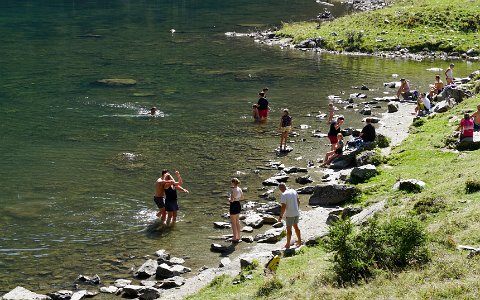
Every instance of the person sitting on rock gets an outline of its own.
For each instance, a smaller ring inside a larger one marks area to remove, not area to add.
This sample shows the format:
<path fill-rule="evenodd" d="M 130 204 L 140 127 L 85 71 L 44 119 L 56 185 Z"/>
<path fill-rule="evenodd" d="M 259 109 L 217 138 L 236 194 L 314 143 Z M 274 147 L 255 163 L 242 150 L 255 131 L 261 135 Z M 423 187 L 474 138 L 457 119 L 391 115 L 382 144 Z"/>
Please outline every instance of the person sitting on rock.
<path fill-rule="evenodd" d="M 408 81 L 404 78 L 403 77 L 400 81 L 400 86 L 398 90 L 397 91 L 397 98 L 400 99 L 400 95 L 402 96 L 404 100 L 410 99 L 413 96 L 410 90 L 410 87 Z"/>
<path fill-rule="evenodd" d="M 321 163 L 320 167 L 325 167 L 330 164 L 331 160 L 332 161 L 343 154 L 343 146 L 344 148 L 343 135 L 340 133 L 338 133 L 337 137 L 338 141 L 335 145 L 335 149 L 326 153 L 325 157 L 322 164 Z"/>
<path fill-rule="evenodd" d="M 477 111 L 472 114 L 471 116 L 474 122 L 474 131 L 480 131 L 480 104 L 478 105 L 477 106 Z"/>
<path fill-rule="evenodd" d="M 359 137 L 354 139 L 353 141 L 349 141 L 347 144 L 349 148 L 358 148 L 363 146 L 364 145 L 375 141 L 376 137 L 376 133 L 375 128 L 372 124 L 372 119 L 370 118 L 366 118 L 365 120 L 366 124 L 360 133 Z"/>
<path fill-rule="evenodd" d="M 417 100 L 417 105 L 416 105 L 414 114 L 418 117 L 424 116 L 429 113 L 430 109 L 430 100 L 427 98 L 425 93 L 421 93 L 420 97 Z"/>
<path fill-rule="evenodd" d="M 444 84 L 442 80 L 440 79 L 440 75 L 437 74 L 435 77 L 435 83 L 431 86 L 429 94 L 429 98 L 431 99 L 436 95 L 437 95 L 442 92 L 444 88 Z"/>
<path fill-rule="evenodd" d="M 472 140 L 473 142 L 474 125 L 474 121 L 473 120 L 468 113 L 464 113 L 464 117 L 460 122 L 459 127 L 455 130 L 460 131 L 460 137 L 459 142 L 461 142 L 465 140 Z"/>
<path fill-rule="evenodd" d="M 338 141 L 337 137 L 341 130 L 340 126 L 344 123 L 344 118 L 343 116 L 339 116 L 337 119 L 337 121 L 331 123 L 330 126 L 329 131 L 327 135 L 331 143 L 331 150 L 332 152 L 335 148 L 336 150 L 336 145 Z"/>

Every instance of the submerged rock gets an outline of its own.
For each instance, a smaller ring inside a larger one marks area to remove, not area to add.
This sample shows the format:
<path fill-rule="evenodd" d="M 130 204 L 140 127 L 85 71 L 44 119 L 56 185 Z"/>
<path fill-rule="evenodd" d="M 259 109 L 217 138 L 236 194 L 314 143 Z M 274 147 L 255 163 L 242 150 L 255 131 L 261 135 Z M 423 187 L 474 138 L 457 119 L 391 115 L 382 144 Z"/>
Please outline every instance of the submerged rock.
<path fill-rule="evenodd" d="M 79 275 L 75 281 L 75 283 L 81 283 L 86 284 L 97 285 L 101 283 L 101 279 L 100 279 L 99 275 L 95 274 L 95 275 L 91 277 L 83 275 Z"/>
<path fill-rule="evenodd" d="M 100 79 L 95 81 L 94 83 L 98 85 L 105 86 L 113 87 L 132 86 L 137 84 L 137 81 L 133 79 L 119 79 L 112 78 L 108 79 Z"/>
<path fill-rule="evenodd" d="M 47 293 L 48 296 L 52 298 L 52 300 L 70 300 L 73 294 L 73 292 L 69 290 L 60 290 L 60 291 L 49 293 Z"/>

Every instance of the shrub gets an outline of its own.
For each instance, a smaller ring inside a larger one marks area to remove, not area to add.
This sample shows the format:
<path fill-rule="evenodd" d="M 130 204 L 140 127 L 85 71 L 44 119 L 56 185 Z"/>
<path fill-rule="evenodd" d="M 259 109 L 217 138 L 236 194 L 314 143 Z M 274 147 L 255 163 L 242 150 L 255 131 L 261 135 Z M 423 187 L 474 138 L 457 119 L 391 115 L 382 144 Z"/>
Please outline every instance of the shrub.
<path fill-rule="evenodd" d="M 261 285 L 257 291 L 256 296 L 261 297 L 263 296 L 266 297 L 270 295 L 276 290 L 283 288 L 283 284 L 281 282 L 276 276 L 269 278 Z"/>
<path fill-rule="evenodd" d="M 390 144 L 390 139 L 387 137 L 381 134 L 377 134 L 376 141 L 378 147 L 381 148 L 387 148 Z"/>
<path fill-rule="evenodd" d="M 431 213 L 438 213 L 441 209 L 445 208 L 445 203 L 443 199 L 435 197 L 429 196 L 427 196 L 417 201 L 414 206 L 413 210 L 416 214 Z"/>
<path fill-rule="evenodd" d="M 474 193 L 480 191 L 480 181 L 478 180 L 470 179 L 465 182 L 465 189 L 467 194 L 469 194 Z"/>
<path fill-rule="evenodd" d="M 361 279 L 367 279 L 373 276 L 375 269 L 395 270 L 399 270 L 413 264 L 422 263 L 426 262 L 430 258 L 426 248 L 427 236 L 424 229 L 419 221 L 411 218 L 401 217 L 397 217 L 380 224 L 376 219 L 370 220 L 369 224 L 361 230 L 355 230 L 354 226 L 349 219 L 345 220 L 340 220 L 330 227 L 330 232 L 326 244 L 327 250 L 334 253 L 332 260 L 334 264 L 333 269 L 337 276 L 336 281 L 341 284 L 358 282 Z"/>
<path fill-rule="evenodd" d="M 416 127 L 420 127 L 424 125 L 425 121 L 425 119 L 421 118 L 417 118 L 412 124 L 412 126 Z"/>
<path fill-rule="evenodd" d="M 209 287 L 211 287 L 222 286 L 223 284 L 229 276 L 225 274 L 223 274 L 221 275 L 216 277 L 210 282 Z"/>

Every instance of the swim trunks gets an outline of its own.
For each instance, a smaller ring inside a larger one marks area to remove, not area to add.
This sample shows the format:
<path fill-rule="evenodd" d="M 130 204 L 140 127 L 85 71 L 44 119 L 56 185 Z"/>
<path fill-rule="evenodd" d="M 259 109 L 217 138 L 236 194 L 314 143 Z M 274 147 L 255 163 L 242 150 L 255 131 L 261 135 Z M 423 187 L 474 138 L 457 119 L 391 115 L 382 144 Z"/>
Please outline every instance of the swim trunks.
<path fill-rule="evenodd" d="M 165 207 L 165 201 L 164 197 L 160 197 L 154 196 L 154 201 L 158 208 L 161 209 Z"/>
<path fill-rule="evenodd" d="M 232 201 L 234 202 L 230 202 L 230 211 L 229 209 L 230 215 L 235 215 L 240 213 L 241 211 L 241 205 L 239 201 Z"/>
<path fill-rule="evenodd" d="M 266 109 L 260 110 L 259 108 L 258 113 L 260 118 L 267 118 L 268 116 L 268 109 Z"/>
<path fill-rule="evenodd" d="M 330 140 L 331 144 L 335 144 L 339 141 L 338 140 L 337 136 L 328 136 L 329 140 Z"/>
<path fill-rule="evenodd" d="M 286 222 L 287 227 L 288 226 L 291 226 L 295 224 L 298 224 L 299 222 L 299 216 L 294 216 L 296 217 L 287 217 L 285 218 Z"/>

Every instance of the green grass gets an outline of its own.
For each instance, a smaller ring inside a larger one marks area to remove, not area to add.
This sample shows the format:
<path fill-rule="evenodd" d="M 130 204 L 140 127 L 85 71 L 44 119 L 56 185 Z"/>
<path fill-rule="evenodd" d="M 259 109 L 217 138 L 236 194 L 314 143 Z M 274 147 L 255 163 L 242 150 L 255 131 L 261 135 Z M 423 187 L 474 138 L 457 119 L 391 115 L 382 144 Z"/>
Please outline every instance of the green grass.
<path fill-rule="evenodd" d="M 379 10 L 358 13 L 336 19 L 331 22 L 318 23 L 314 22 L 284 23 L 278 34 L 284 37 L 292 37 L 295 43 L 312 38 L 322 37 L 324 41 L 324 48 L 329 50 L 344 51 L 358 51 L 370 53 L 378 51 L 388 51 L 400 48 L 407 48 L 411 52 L 429 51 L 454 52 L 463 53 L 472 48 L 480 51 L 479 43 L 480 15 L 480 0 L 399 0 L 391 7 Z M 331 36 L 332 32 L 336 32 L 339 36 Z"/>
<path fill-rule="evenodd" d="M 260 267 L 252 271 L 253 279 L 244 281 L 236 285 L 231 284 L 234 278 L 223 276 L 215 280 L 215 284 L 205 288 L 189 299 L 252 299 L 256 298 L 269 299 L 479 299 L 480 292 L 480 255 L 468 260 L 466 251 L 457 250 L 456 247 L 461 244 L 480 247 L 480 193 L 477 189 L 478 185 L 478 171 L 480 159 L 480 150 L 460 152 L 455 152 L 445 147 L 445 138 L 451 134 L 458 124 L 449 121 L 449 116 L 454 115 L 461 116 L 465 109 L 474 109 L 480 101 L 480 96 L 466 100 L 447 113 L 435 116 L 412 128 L 411 135 L 399 146 L 394 148 L 386 163 L 393 168 L 383 167 L 381 174 L 358 186 L 363 190 L 362 204 L 367 205 L 383 199 L 388 199 L 387 209 L 379 215 L 379 221 L 401 216 L 420 218 L 427 230 L 430 237 L 428 244 L 431 259 L 427 264 L 396 272 L 377 269 L 372 279 L 345 287 L 338 287 L 332 269 L 331 256 L 322 245 L 307 248 L 301 255 L 282 259 L 275 277 L 264 275 Z M 393 184 L 400 178 L 414 178 L 426 181 L 426 188 L 421 193 L 411 194 L 392 190 Z"/>

